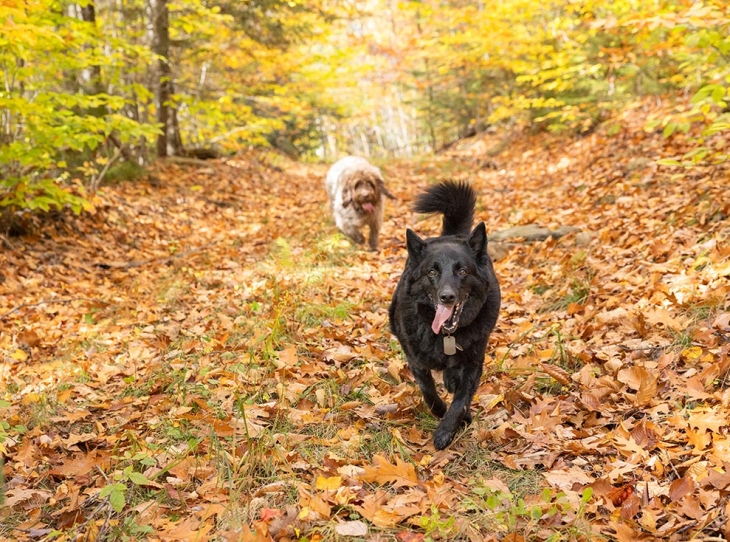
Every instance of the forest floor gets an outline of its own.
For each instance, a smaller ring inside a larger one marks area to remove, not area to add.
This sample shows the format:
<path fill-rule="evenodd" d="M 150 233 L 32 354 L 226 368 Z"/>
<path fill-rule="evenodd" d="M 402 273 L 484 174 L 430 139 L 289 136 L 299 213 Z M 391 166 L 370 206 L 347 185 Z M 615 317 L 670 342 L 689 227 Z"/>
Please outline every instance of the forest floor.
<path fill-rule="evenodd" d="M 271 152 L 194 165 L 160 164 L 143 180 L 104 187 L 92 215 L 47 217 L 21 237 L 0 237 L 0 454 L 4 457 L 0 540 L 353 540 L 414 542 L 428 540 L 727 540 L 730 490 L 730 199 L 727 167 L 684 169 L 656 166 L 656 159 L 688 147 L 681 134 L 669 139 L 643 129 L 646 113 L 639 107 L 588 136 L 571 139 L 520 132 L 498 133 L 467 141 L 435 157 L 381 164 L 396 202 L 388 201 L 380 252 L 367 252 L 339 235 L 328 215 L 323 182 L 326 166 L 293 163 Z M 581 231 L 539 242 L 491 242 L 504 302 L 490 342 L 482 382 L 472 405 L 475 420 L 445 451 L 435 451 L 430 438 L 437 421 L 428 413 L 387 324 L 387 307 L 405 261 L 405 227 L 425 236 L 437 235 L 440 220 L 420 217 L 410 210 L 415 193 L 443 178 L 470 180 L 478 193 L 477 217 L 493 233 L 517 225 L 574 226 Z"/>

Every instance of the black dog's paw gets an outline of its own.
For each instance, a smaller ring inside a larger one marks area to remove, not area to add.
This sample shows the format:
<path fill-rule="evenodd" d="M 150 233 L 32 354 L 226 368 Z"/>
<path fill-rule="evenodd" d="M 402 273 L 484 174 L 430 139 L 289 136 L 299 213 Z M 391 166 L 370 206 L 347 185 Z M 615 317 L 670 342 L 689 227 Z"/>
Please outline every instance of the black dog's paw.
<path fill-rule="evenodd" d="M 453 440 L 456 434 L 456 430 L 450 430 L 443 427 L 439 426 L 434 433 L 433 439 L 434 447 L 438 450 L 442 450 L 446 448 Z"/>
<path fill-rule="evenodd" d="M 472 423 L 472 414 L 468 408 L 464 410 L 464 414 L 460 421 L 455 421 L 452 416 L 447 420 L 442 421 L 434 432 L 433 441 L 436 449 L 441 450 L 447 447 L 453 440 L 460 427 L 465 427 Z"/>

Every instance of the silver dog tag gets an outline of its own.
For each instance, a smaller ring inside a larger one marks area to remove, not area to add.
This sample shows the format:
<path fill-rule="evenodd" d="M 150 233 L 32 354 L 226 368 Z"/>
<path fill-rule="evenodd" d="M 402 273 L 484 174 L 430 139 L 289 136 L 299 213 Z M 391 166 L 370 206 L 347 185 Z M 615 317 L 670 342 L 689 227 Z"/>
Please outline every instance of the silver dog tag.
<path fill-rule="evenodd" d="M 444 344 L 444 353 L 447 355 L 454 355 L 456 352 L 456 342 L 455 337 L 450 335 L 446 335 L 443 342 Z"/>

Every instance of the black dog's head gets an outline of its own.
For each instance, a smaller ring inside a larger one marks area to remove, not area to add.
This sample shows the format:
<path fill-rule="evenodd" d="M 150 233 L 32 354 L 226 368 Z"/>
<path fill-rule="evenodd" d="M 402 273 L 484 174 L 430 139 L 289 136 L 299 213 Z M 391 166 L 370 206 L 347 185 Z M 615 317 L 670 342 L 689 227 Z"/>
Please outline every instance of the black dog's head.
<path fill-rule="evenodd" d="M 409 259 L 408 266 L 411 276 L 411 291 L 420 306 L 427 306 L 429 315 L 435 312 L 431 326 L 434 333 L 453 333 L 459 326 L 465 327 L 476 317 L 485 302 L 489 287 L 488 273 L 489 259 L 487 252 L 487 238 L 485 226 L 483 222 L 475 227 L 468 238 L 457 236 L 447 236 L 423 240 L 411 230 L 407 230 L 406 236 Z"/>

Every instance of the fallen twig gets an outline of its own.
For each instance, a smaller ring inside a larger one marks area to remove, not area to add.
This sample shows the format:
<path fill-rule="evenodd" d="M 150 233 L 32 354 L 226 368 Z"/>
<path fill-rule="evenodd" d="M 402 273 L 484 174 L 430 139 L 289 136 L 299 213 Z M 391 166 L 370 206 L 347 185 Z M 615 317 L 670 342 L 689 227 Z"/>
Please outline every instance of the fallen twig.
<path fill-rule="evenodd" d="M 145 260 L 139 260 L 121 264 L 119 263 L 95 263 L 94 266 L 106 269 L 126 269 L 138 267 L 152 263 L 166 263 L 175 259 L 184 257 L 206 250 L 210 245 L 201 247 L 169 256 L 168 257 L 156 258 Z"/>
<path fill-rule="evenodd" d="M 15 248 L 13 244 L 8 240 L 6 236 L 0 234 L 0 240 L 11 250 L 15 250 Z"/>
<path fill-rule="evenodd" d="M 195 158 L 191 158 L 179 156 L 170 156 L 165 158 L 165 161 L 183 165 L 191 165 L 201 167 L 211 167 L 211 160 L 203 160 Z"/>
<path fill-rule="evenodd" d="M 97 303 L 105 305 L 110 305 L 112 304 L 98 299 L 86 298 L 70 298 L 68 299 L 53 299 L 45 300 L 34 303 L 30 303 L 22 304 L 14 308 L 2 315 L 0 315 L 0 321 L 4 320 L 8 316 L 24 308 L 39 306 L 45 304 L 53 304 L 55 303 L 60 304 L 69 303 L 75 301 L 85 301 Z"/>

